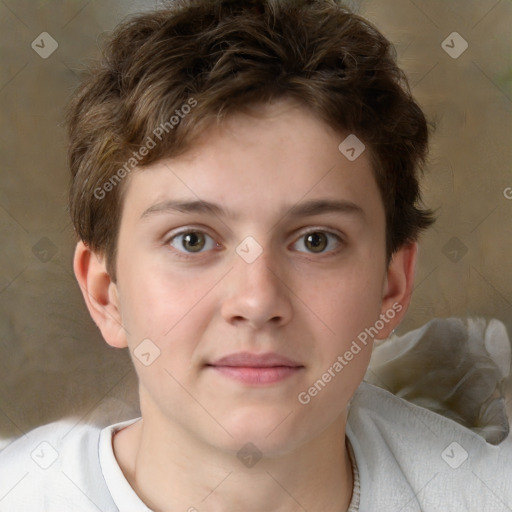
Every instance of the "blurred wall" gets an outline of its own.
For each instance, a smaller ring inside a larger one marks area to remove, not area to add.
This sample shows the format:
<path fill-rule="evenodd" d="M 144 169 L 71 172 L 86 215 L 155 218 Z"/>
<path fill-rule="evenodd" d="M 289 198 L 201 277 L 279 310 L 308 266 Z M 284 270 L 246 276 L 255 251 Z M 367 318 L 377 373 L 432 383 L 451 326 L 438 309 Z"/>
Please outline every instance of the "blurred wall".
<path fill-rule="evenodd" d="M 79 73 L 90 60 L 96 58 L 102 39 L 127 13 L 156 5 L 148 1 L 0 0 L 0 155 L 0 316 L 0 437 L 19 435 L 33 427 L 73 413 L 79 417 L 118 403 L 118 415 L 130 417 L 137 411 L 135 378 L 127 352 L 108 348 L 87 313 L 72 273 L 73 235 L 66 211 L 68 177 L 65 159 L 66 141 L 62 115 L 65 103 L 78 83 Z M 372 21 L 396 44 L 399 60 L 409 76 L 413 93 L 437 126 L 424 185 L 424 201 L 438 211 L 438 223 L 422 238 L 415 293 L 408 316 L 399 329 L 399 334 L 420 326 L 433 317 L 478 316 L 501 319 L 512 333 L 512 163 L 511 42 L 512 2 L 503 0 L 375 0 L 349 3 Z"/>

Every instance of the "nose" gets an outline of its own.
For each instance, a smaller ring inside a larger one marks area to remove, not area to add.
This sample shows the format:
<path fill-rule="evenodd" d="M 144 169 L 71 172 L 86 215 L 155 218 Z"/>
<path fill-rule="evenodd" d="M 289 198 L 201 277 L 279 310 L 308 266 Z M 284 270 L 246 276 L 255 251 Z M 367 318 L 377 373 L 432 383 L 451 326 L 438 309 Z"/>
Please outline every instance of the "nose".
<path fill-rule="evenodd" d="M 228 274 L 225 284 L 225 294 L 221 309 L 221 313 L 224 320 L 232 325 L 239 326 L 245 325 L 256 330 L 269 326 L 279 327 L 289 322 L 292 316 L 291 290 L 287 286 L 284 273 L 280 271 L 276 260 L 271 258 L 267 251 L 263 252 L 255 261 L 248 263 L 241 258 L 236 257 L 234 269 Z"/>

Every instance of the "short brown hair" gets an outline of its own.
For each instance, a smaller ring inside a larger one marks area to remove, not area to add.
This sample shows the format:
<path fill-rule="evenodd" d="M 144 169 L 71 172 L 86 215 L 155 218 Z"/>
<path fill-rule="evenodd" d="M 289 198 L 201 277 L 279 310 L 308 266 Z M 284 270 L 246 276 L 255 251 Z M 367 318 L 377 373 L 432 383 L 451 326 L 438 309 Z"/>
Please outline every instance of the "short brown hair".
<path fill-rule="evenodd" d="M 122 180 L 134 166 L 142 167 L 163 158 L 176 156 L 186 151 L 205 128 L 235 112 L 284 97 L 298 100 L 340 133 L 353 133 L 367 145 L 386 212 L 386 252 L 388 259 L 400 246 L 417 239 L 419 232 L 433 222 L 432 211 L 420 208 L 419 173 L 425 161 L 428 147 L 428 126 L 424 114 L 412 97 L 404 73 L 397 67 L 394 47 L 370 22 L 353 13 L 337 0 L 175 0 L 167 7 L 132 17 L 118 26 L 106 45 L 103 60 L 92 70 L 75 95 L 68 109 L 69 144 L 69 163 L 72 175 L 69 208 L 77 234 L 91 249 L 106 256 L 108 271 L 114 281 L 117 238 L 122 210 Z"/>

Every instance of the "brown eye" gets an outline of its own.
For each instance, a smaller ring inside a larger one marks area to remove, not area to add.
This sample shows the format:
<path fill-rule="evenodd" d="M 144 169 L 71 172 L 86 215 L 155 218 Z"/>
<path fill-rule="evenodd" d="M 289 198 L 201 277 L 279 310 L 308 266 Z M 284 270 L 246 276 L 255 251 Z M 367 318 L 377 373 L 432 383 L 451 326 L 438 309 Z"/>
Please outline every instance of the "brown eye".
<path fill-rule="evenodd" d="M 305 244 L 306 248 L 312 252 L 319 253 L 324 251 L 328 244 L 328 240 L 325 234 L 320 232 L 314 232 L 308 234 L 304 236 Z"/>
<path fill-rule="evenodd" d="M 205 244 L 205 238 L 202 233 L 194 232 L 184 234 L 182 240 L 182 244 L 183 248 L 190 252 L 199 252 L 204 248 Z"/>
<path fill-rule="evenodd" d="M 334 252 L 344 243 L 341 237 L 333 233 L 326 231 L 311 231 L 308 233 L 304 233 L 293 245 L 294 249 L 298 251 L 313 254 L 317 254 Z"/>
<path fill-rule="evenodd" d="M 215 241 L 207 234 L 199 231 L 184 231 L 173 236 L 169 243 L 173 248 L 182 253 L 198 253 L 207 251 L 216 247 Z"/>

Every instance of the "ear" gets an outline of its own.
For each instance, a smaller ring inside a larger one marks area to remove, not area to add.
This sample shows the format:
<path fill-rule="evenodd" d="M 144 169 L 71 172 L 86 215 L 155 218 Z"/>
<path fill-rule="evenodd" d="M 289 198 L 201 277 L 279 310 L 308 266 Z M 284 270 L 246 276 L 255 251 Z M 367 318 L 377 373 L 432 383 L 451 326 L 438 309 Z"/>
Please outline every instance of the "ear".
<path fill-rule="evenodd" d="M 403 246 L 394 253 L 387 269 L 385 283 L 384 282 L 381 310 L 381 317 L 385 322 L 385 327 L 379 332 L 378 339 L 384 339 L 388 337 L 394 329 L 398 326 L 405 315 L 410 303 L 413 288 L 418 249 L 418 244 L 414 242 Z"/>
<path fill-rule="evenodd" d="M 111 279 L 106 269 L 105 257 L 97 254 L 89 249 L 81 240 L 76 247 L 74 257 L 74 272 L 89 311 L 92 318 L 100 330 L 106 342 L 110 345 L 117 348 L 127 348 L 126 332 L 122 324 L 122 318 L 119 303 L 117 286 Z"/>

